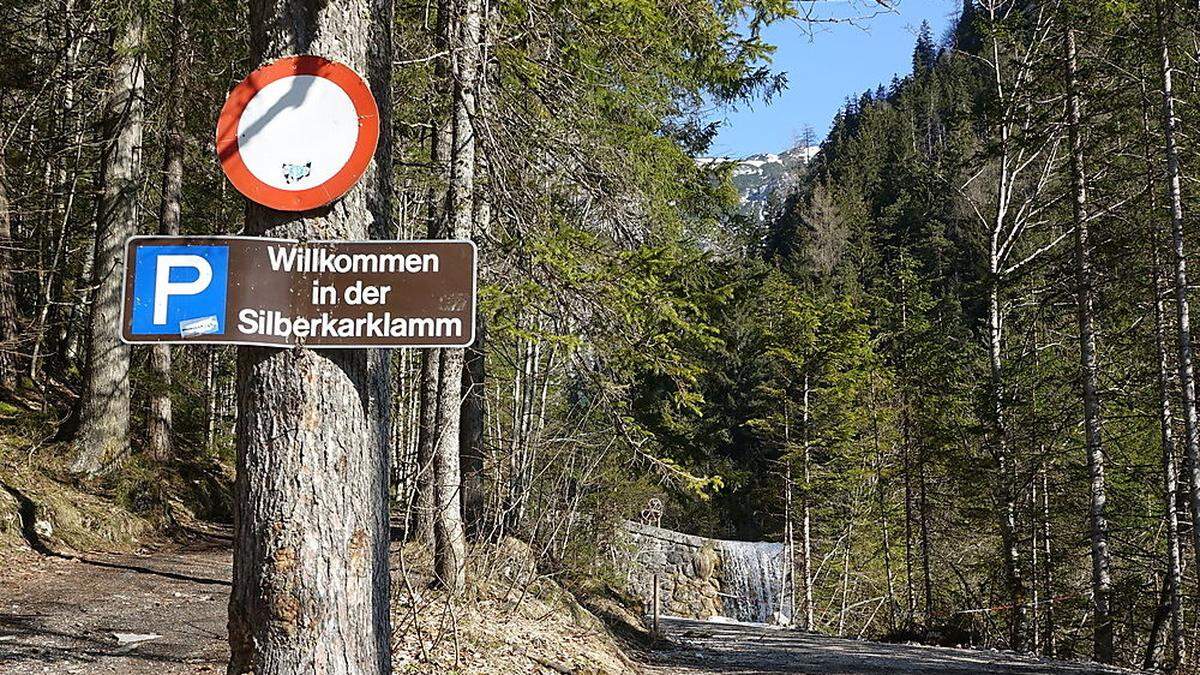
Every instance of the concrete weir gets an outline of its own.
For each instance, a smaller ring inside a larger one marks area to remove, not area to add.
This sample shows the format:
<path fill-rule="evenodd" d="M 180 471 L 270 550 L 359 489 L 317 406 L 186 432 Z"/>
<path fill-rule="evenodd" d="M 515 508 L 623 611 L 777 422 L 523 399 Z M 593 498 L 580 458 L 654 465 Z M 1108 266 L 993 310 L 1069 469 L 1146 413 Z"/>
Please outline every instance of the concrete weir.
<path fill-rule="evenodd" d="M 627 582 L 630 591 L 650 604 L 653 596 L 653 579 L 657 572 L 659 580 L 660 610 L 661 614 L 689 618 L 708 619 L 715 616 L 741 621 L 766 623 L 776 621 L 784 601 L 784 545 L 779 543 L 711 539 L 635 522 L 625 522 L 627 540 L 621 554 L 626 558 Z"/>

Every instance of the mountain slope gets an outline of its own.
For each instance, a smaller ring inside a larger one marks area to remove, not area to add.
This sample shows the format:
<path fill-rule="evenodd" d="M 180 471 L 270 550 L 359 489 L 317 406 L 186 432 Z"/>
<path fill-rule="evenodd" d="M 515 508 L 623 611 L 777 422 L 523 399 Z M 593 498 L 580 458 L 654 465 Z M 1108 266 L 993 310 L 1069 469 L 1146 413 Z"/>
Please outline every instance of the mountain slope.
<path fill-rule="evenodd" d="M 770 153 L 755 154 L 741 159 L 725 157 L 701 158 L 700 163 L 733 163 L 733 183 L 738 192 L 742 213 L 762 221 L 764 212 L 773 194 L 777 194 L 779 203 L 796 187 L 804 174 L 806 165 L 819 150 L 817 146 L 796 146 L 780 154 Z"/>

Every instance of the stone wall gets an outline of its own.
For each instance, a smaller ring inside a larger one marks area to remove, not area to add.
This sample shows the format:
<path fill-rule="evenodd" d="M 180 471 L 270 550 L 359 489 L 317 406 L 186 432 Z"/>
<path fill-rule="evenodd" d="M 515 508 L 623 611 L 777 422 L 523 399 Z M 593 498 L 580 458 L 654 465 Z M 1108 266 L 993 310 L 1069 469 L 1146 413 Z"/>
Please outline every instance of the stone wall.
<path fill-rule="evenodd" d="M 660 613 L 667 615 L 702 619 L 727 615 L 721 591 L 720 571 L 721 561 L 715 541 L 662 528 L 627 521 L 625 528 L 626 539 L 619 554 L 625 558 L 628 589 L 645 602 L 648 609 L 651 605 L 653 590 L 653 576 L 656 571 L 659 575 L 660 593 Z"/>
<path fill-rule="evenodd" d="M 785 592 L 784 575 L 785 549 L 782 543 L 710 539 L 628 521 L 624 527 L 625 539 L 621 547 L 628 590 L 645 602 L 648 610 L 652 605 L 654 573 L 659 574 L 660 614 L 703 619 L 719 616 L 750 622 L 787 622 L 789 613 L 780 608 L 793 606 L 794 600 Z"/>

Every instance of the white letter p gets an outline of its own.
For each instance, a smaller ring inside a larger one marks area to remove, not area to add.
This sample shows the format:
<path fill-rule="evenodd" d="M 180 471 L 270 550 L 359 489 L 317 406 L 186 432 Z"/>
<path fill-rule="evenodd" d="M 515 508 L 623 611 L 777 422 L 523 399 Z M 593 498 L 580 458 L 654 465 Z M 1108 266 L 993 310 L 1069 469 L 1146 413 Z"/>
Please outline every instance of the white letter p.
<path fill-rule="evenodd" d="M 205 290 L 212 281 L 212 269 L 210 263 L 199 255 L 157 255 L 153 315 L 153 325 L 167 324 L 167 311 L 169 297 L 195 295 Z M 170 275 L 172 268 L 194 268 L 198 273 L 197 279 L 187 282 L 170 282 Z"/>

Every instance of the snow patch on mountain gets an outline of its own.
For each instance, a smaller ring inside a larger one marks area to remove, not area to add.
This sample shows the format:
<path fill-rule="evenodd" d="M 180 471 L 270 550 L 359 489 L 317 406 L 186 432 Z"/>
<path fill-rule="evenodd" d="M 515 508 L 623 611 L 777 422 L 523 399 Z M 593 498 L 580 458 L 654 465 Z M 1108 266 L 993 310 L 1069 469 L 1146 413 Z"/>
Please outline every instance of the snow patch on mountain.
<path fill-rule="evenodd" d="M 780 204 L 796 186 L 804 172 L 806 166 L 819 151 L 819 146 L 798 146 L 781 153 L 763 153 L 742 158 L 724 157 L 697 158 L 697 162 L 703 166 L 714 164 L 732 164 L 732 177 L 734 185 L 738 192 L 742 212 L 761 220 L 774 194 Z"/>

